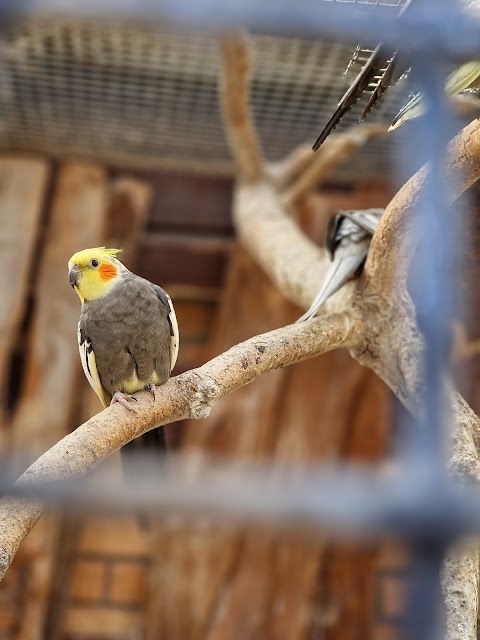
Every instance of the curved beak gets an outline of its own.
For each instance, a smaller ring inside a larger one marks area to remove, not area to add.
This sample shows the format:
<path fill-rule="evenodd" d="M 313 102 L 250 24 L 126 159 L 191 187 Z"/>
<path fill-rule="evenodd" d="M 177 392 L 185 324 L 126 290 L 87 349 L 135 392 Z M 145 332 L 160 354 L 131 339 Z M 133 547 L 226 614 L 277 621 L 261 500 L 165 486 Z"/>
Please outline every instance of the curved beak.
<path fill-rule="evenodd" d="M 69 278 L 69 281 L 72 287 L 76 287 L 77 286 L 79 282 L 81 277 L 81 273 L 76 263 L 74 263 L 69 270 L 68 274 Z"/>

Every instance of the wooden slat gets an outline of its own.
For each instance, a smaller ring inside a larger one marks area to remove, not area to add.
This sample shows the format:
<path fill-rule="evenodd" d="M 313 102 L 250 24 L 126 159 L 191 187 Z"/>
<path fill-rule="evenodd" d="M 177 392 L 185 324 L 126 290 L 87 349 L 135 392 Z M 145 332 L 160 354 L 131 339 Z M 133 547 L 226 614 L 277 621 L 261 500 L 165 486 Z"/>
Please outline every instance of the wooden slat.
<path fill-rule="evenodd" d="M 149 545 L 150 539 L 140 527 L 136 519 L 125 517 L 120 518 L 96 517 L 87 519 L 80 525 L 77 548 L 77 552 L 82 555 L 89 555 L 122 557 L 148 557 L 150 549 Z"/>
<path fill-rule="evenodd" d="M 101 560 L 80 559 L 75 561 L 72 570 L 72 576 L 70 584 L 69 595 L 72 600 L 92 601 L 97 601 L 102 600 L 105 596 L 105 588 L 107 576 L 107 564 Z"/>
<path fill-rule="evenodd" d="M 147 587 L 147 568 L 145 563 L 133 562 L 118 562 L 112 565 L 111 582 L 112 587 L 110 597 L 113 602 L 119 605 L 141 605 L 146 601 Z"/>
<path fill-rule="evenodd" d="M 75 251 L 99 244 L 107 206 L 107 183 L 104 171 L 96 166 L 71 163 L 60 168 L 56 186 L 42 263 L 38 265 L 36 272 L 35 301 L 36 306 L 30 340 L 25 383 L 19 405 L 14 418 L 14 440 L 17 451 L 28 451 L 32 457 L 52 444 L 67 432 L 75 398 L 79 372 L 76 333 L 80 308 L 78 297 L 69 286 L 66 266 L 69 258 Z"/>
<path fill-rule="evenodd" d="M 372 640 L 400 640 L 405 637 L 408 625 L 407 618 L 407 610 L 409 579 L 411 571 L 411 558 L 407 546 L 403 543 L 388 541 L 382 545 L 376 565 L 376 570 L 374 575 L 375 595 L 372 605 L 372 627 L 371 636 Z"/>
<path fill-rule="evenodd" d="M 139 239 L 145 227 L 153 196 L 153 188 L 148 182 L 126 176 L 119 176 L 111 185 L 106 223 L 103 232 L 103 237 L 106 245 L 123 248 L 119 257 L 128 268 L 135 269 L 137 248 Z"/>
<path fill-rule="evenodd" d="M 33 458 L 62 437 L 72 426 L 71 419 L 76 403 L 80 370 L 76 332 L 80 307 L 78 298 L 69 286 L 66 267 L 68 259 L 76 250 L 99 245 L 107 207 L 107 180 L 104 171 L 97 166 L 70 162 L 60 168 L 57 180 L 42 260 L 35 272 L 35 309 L 26 368 L 26 380 L 13 422 L 13 437 L 16 456 Z M 45 518 L 35 528 L 24 543 L 21 557 L 28 566 L 28 576 L 24 593 L 23 616 L 16 640 L 42 640 L 44 632 L 52 583 L 53 564 L 60 532 L 58 521 Z"/>
<path fill-rule="evenodd" d="M 76 606 L 69 610 L 66 619 L 64 637 L 79 640 L 95 638 L 116 639 L 123 640 L 129 638 L 142 638 L 143 618 L 141 613 L 134 611 L 115 609 L 108 607 L 98 607 Z"/>
<path fill-rule="evenodd" d="M 195 237 L 178 234 L 156 234 L 152 236 L 147 236 L 140 242 L 138 267 L 140 275 L 152 281 L 156 281 L 166 288 L 176 284 L 188 285 L 200 288 L 214 288 L 218 289 L 223 285 L 224 274 L 232 244 L 230 240 L 220 237 Z"/>
<path fill-rule="evenodd" d="M 187 527 L 168 532 L 157 541 L 154 566 L 152 570 L 152 598 L 148 623 L 148 640 L 160 637 L 175 638 L 207 638 L 205 631 L 226 579 L 237 559 L 240 540 L 238 532 L 216 526 L 199 530 Z M 185 439 L 185 450 L 198 452 L 204 450 L 224 456 L 250 456 L 265 449 L 264 437 L 269 416 L 281 393 L 285 370 L 278 370 L 260 378 L 255 384 L 241 389 L 216 406 L 210 418 L 203 425 L 189 424 Z M 278 323 L 287 322 L 291 309 L 242 250 L 237 250 L 234 254 L 226 285 L 225 300 L 221 310 L 215 339 L 210 355 L 217 354 L 250 335 L 268 330 L 272 322 Z M 262 301 L 261 309 L 257 304 Z"/>
<path fill-rule="evenodd" d="M 214 177 L 197 174 L 189 174 L 173 172 L 166 172 L 156 176 L 155 183 L 156 195 L 153 205 L 150 225 L 152 230 L 159 231 L 170 231 L 197 232 L 214 231 L 232 232 L 231 207 L 233 182 L 231 178 Z"/>
<path fill-rule="evenodd" d="M 208 301 L 189 301 L 179 300 L 175 302 L 175 309 L 178 323 L 182 328 L 182 337 L 188 341 L 203 342 L 206 336 L 210 336 L 210 330 L 216 318 L 216 303 Z"/>
<path fill-rule="evenodd" d="M 208 639 L 215 640 L 226 637 L 237 637 L 238 625 L 242 625 L 245 637 L 292 638 L 309 638 L 313 626 L 322 637 L 330 627 L 339 634 L 354 619 L 337 614 L 356 604 L 368 618 L 371 595 L 371 578 L 373 563 L 365 552 L 360 551 L 349 558 L 351 564 L 343 563 L 344 555 L 340 555 L 345 582 L 337 584 L 337 575 L 325 574 L 324 566 L 334 551 L 324 541 L 308 542 L 291 537 L 273 536 L 264 538 L 248 533 L 237 555 L 235 574 L 229 578 L 227 594 L 222 603 L 222 618 L 212 626 Z M 354 432 L 352 425 L 356 420 L 358 405 L 370 406 L 370 412 L 362 424 L 376 444 L 377 455 L 382 450 L 385 392 L 372 403 L 373 394 L 369 383 L 370 373 L 354 363 L 343 352 L 333 352 L 288 369 L 284 385 L 285 392 L 271 416 L 270 430 L 271 442 L 269 453 L 278 464 L 311 464 L 340 457 L 345 454 Z M 357 628 L 366 631 L 365 619 L 356 617 Z M 354 573 L 361 564 L 365 568 L 363 576 Z M 325 594 L 338 588 L 334 597 L 325 599 Z M 318 576 L 322 576 L 321 599 L 318 590 Z M 377 425 L 381 428 L 382 438 L 375 431 Z M 363 455 L 357 451 L 358 458 L 376 457 Z M 340 374 L 342 378 L 341 391 L 338 382 Z M 346 633 L 337 637 L 352 637 Z M 337 599 L 344 594 L 340 604 Z"/>
<path fill-rule="evenodd" d="M 181 334 L 181 346 L 174 374 L 177 374 L 189 369 L 197 367 L 204 363 L 208 358 L 209 345 L 212 339 L 216 324 L 216 304 L 208 301 L 194 301 L 174 300 L 177 319 Z"/>
<path fill-rule="evenodd" d="M 31 266 L 36 257 L 32 255 L 37 240 L 39 223 L 48 177 L 48 164 L 45 160 L 23 157 L 8 156 L 0 158 L 0 218 L 1 222 L 0 243 L 0 290 L 2 294 L 2 302 L 0 306 L 0 413 L 4 410 L 7 390 L 6 378 L 11 352 L 27 302 L 28 280 Z M 3 439 L 6 445 L 5 418 L 0 417 L 0 450 Z"/>

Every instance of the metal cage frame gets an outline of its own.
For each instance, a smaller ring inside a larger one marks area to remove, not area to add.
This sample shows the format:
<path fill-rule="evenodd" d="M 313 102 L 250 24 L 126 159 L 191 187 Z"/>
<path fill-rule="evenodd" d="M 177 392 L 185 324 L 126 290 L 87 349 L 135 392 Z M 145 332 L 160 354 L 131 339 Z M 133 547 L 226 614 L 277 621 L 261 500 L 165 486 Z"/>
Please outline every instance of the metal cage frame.
<path fill-rule="evenodd" d="M 444 90 L 444 81 L 448 63 L 480 57 L 480 22 L 463 16 L 453 1 L 419 0 L 423 11 L 396 21 L 377 12 L 359 12 L 352 18 L 339 9 L 356 0 L 298 0 L 270 0 L 260 3 L 256 0 L 105 0 L 83 0 L 74 7 L 65 0 L 3 0 L 0 6 L 0 19 L 9 20 L 27 15 L 61 11 L 81 17 L 128 19 L 192 28 L 215 29 L 244 25 L 258 32 L 342 39 L 356 43 L 361 33 L 364 42 L 375 43 L 380 32 L 383 41 L 398 49 L 407 49 L 430 109 L 429 115 L 408 138 L 403 150 L 404 169 L 409 170 L 409 150 L 415 145 L 430 150 L 431 171 L 422 201 L 418 232 L 430 238 L 421 254 L 418 275 L 429 300 L 423 300 L 425 348 L 425 411 L 421 423 L 409 431 L 409 440 L 401 458 L 400 470 L 386 481 L 372 469 L 360 471 L 344 465 L 289 483 L 280 477 L 252 473 L 239 478 L 248 498 L 229 503 L 224 512 L 253 515 L 257 521 L 275 523 L 295 516 L 296 522 L 313 528 L 343 535 L 375 536 L 395 534 L 405 537 L 412 545 L 414 558 L 409 613 L 408 637 L 420 640 L 438 638 L 441 615 L 440 564 L 447 547 L 460 537 L 480 532 L 480 492 L 474 487 L 457 487 L 446 473 L 442 446 L 449 422 L 445 416 L 446 394 L 443 375 L 447 372 L 448 332 L 453 284 L 444 257 L 451 254 L 453 217 L 444 203 L 441 165 L 450 130 Z M 225 468 L 224 474 L 203 478 L 215 489 L 206 497 L 192 487 L 185 499 L 216 510 L 235 485 L 235 475 Z M 40 488 L 37 495 L 49 500 L 76 496 L 79 504 L 93 504 L 94 500 L 73 484 L 65 488 Z M 170 503 L 164 490 L 157 484 L 154 494 L 136 493 L 138 500 L 164 507 Z M 22 493 L 22 489 L 3 483 L 10 493 Z M 96 501 L 105 500 L 109 492 L 99 490 Z M 218 491 L 222 478 L 229 481 Z M 116 504 L 113 494 L 109 503 Z"/>

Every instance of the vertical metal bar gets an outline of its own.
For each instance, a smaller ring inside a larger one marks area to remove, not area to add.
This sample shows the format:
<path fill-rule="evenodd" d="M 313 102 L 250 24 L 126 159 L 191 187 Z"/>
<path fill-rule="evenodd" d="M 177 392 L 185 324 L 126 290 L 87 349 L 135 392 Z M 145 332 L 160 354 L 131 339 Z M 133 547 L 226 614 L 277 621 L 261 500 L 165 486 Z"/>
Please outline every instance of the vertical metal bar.
<path fill-rule="evenodd" d="M 447 211 L 444 184 L 443 169 L 446 147 L 452 133 L 452 119 L 447 107 L 445 88 L 447 65 L 441 45 L 442 33 L 435 39 L 436 33 L 432 24 L 432 30 L 426 30 L 424 50 L 415 52 L 412 62 L 412 78 L 417 86 L 421 87 L 426 114 L 406 125 L 408 136 L 402 150 L 402 160 L 409 173 L 415 168 L 411 165 L 420 157 L 422 161 L 428 160 L 430 169 L 416 212 L 416 231 L 421 242 L 415 261 L 414 285 L 412 296 L 417 312 L 417 319 L 425 339 L 423 404 L 424 412 L 422 422 L 411 428 L 407 445 L 408 457 L 431 467 L 432 475 L 444 475 L 444 449 L 446 426 L 449 421 L 444 381 L 448 365 L 451 317 L 453 290 L 450 267 L 454 248 L 453 218 Z M 435 0 L 417 0 L 414 6 L 418 12 L 435 16 L 442 12 L 446 19 L 454 5 L 453 0 L 445 0 L 440 7 Z"/>
<path fill-rule="evenodd" d="M 411 586 L 407 603 L 408 620 L 405 634 L 408 640 L 438 640 L 444 637 L 445 624 L 440 577 L 441 564 L 445 550 L 444 544 L 433 540 L 424 540 L 414 544 L 412 548 L 413 553 L 412 558 Z"/>
<path fill-rule="evenodd" d="M 437 471 L 444 468 L 443 446 L 445 441 L 445 429 L 448 419 L 444 383 L 448 365 L 449 343 L 453 290 L 449 266 L 454 247 L 452 228 L 454 220 L 449 220 L 444 189 L 443 164 L 451 127 L 451 123 L 447 109 L 444 89 L 446 64 L 431 54 L 418 62 L 415 75 L 421 79 L 424 98 L 428 111 L 414 131 L 415 137 L 409 144 L 413 159 L 427 150 L 430 160 L 430 170 L 419 204 L 417 228 L 421 243 L 415 263 L 417 270 L 415 274 L 416 287 L 413 296 L 419 324 L 425 338 L 424 371 L 424 415 L 420 425 L 413 429 L 410 450 L 414 457 L 422 459 L 423 463 L 435 465 Z"/>
<path fill-rule="evenodd" d="M 414 464 L 420 464 L 425 468 L 424 485 L 419 491 L 431 492 L 446 489 L 446 480 L 444 444 L 449 416 L 445 394 L 445 381 L 448 365 L 453 285 L 449 266 L 454 247 L 453 220 L 448 220 L 443 175 L 443 166 L 447 144 L 451 131 L 451 117 L 448 112 L 445 94 L 446 62 L 436 50 L 433 30 L 426 38 L 425 50 L 415 63 L 414 78 L 419 79 L 427 111 L 410 142 L 412 157 L 418 156 L 418 152 L 428 151 L 430 170 L 420 201 L 417 230 L 421 241 L 420 250 L 416 260 L 416 294 L 414 298 L 418 321 L 425 338 L 424 371 L 424 414 L 418 425 L 410 432 L 409 456 Z M 438 541 L 433 530 L 427 539 L 413 541 L 412 576 L 408 606 L 408 621 L 407 637 L 411 640 L 433 640 L 444 636 L 444 613 L 440 582 L 440 567 L 448 541 Z M 426 0 L 421 7 L 427 11 L 448 10 L 449 2 L 442 3 L 441 9 L 431 0 Z"/>

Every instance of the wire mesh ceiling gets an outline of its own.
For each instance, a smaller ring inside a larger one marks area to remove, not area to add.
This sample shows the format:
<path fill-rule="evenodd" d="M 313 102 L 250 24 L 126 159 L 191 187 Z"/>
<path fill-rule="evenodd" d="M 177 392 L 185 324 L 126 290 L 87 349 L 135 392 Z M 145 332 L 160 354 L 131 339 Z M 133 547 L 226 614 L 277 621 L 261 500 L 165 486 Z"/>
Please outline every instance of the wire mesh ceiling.
<path fill-rule="evenodd" d="M 230 161 L 222 130 L 217 91 L 219 60 L 215 40 L 204 35 L 152 30 L 123 25 L 60 20 L 23 23 L 5 33 L 0 58 L 0 149 L 38 151 L 55 155 L 93 158 L 110 163 L 149 167 L 157 165 L 199 166 L 211 170 L 230 170 Z M 266 152 L 270 160 L 278 159 L 303 141 L 312 144 L 322 124 L 328 119 L 352 77 L 344 74 L 353 51 L 352 45 L 299 39 L 257 35 L 253 37 L 254 67 L 252 106 Z M 359 176 L 388 174 L 391 161 L 391 135 L 371 142 L 345 170 Z M 405 96 L 401 86 L 389 91 L 369 120 L 390 122 Z M 405 0 L 322 0 L 347 4 L 359 10 L 398 10 Z M 344 120 L 339 130 L 356 123 L 360 111 L 354 109 Z"/>

